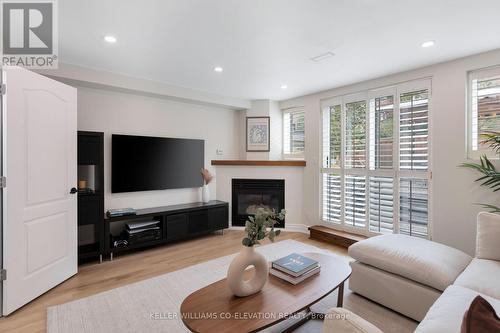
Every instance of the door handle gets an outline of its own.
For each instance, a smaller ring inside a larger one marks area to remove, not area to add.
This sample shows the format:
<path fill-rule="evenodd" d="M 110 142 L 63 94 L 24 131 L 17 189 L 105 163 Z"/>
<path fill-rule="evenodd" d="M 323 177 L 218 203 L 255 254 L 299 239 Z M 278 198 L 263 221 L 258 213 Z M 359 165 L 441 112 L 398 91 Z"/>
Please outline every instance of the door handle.
<path fill-rule="evenodd" d="M 70 194 L 74 194 L 78 192 L 78 191 L 75 187 L 71 188 L 70 193 Z"/>

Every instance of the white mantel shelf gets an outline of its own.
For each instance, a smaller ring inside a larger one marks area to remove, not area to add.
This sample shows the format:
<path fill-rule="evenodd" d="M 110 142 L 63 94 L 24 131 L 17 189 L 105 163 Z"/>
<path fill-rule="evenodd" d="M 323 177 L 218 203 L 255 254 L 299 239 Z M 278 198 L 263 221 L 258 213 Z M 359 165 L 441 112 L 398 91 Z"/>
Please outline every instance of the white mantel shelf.
<path fill-rule="evenodd" d="M 210 164 L 217 166 L 284 166 L 305 167 L 307 162 L 303 160 L 212 160 Z"/>

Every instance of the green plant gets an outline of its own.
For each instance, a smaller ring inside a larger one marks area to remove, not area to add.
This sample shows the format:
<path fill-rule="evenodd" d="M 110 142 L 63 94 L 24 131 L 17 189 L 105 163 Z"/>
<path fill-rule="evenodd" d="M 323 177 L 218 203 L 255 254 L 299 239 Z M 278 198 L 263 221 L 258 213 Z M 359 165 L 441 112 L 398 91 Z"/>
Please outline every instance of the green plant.
<path fill-rule="evenodd" d="M 495 192 L 500 190 L 500 172 L 497 171 L 495 167 L 491 162 L 486 155 L 480 156 L 480 163 L 462 163 L 460 166 L 475 170 L 483 175 L 475 180 L 477 182 L 481 182 L 481 186 L 486 186 L 490 188 Z M 486 145 L 494 151 L 495 153 L 500 154 L 500 132 L 492 132 L 494 131 L 482 134 L 483 139 L 482 143 Z M 500 208 L 494 205 L 488 204 L 479 204 L 484 208 L 488 210 L 493 213 L 500 213 Z"/>
<path fill-rule="evenodd" d="M 267 237 L 273 242 L 274 242 L 275 237 L 279 236 L 281 230 L 275 230 L 274 225 L 279 221 L 281 221 L 285 218 L 286 212 L 284 209 L 277 213 L 273 210 L 272 211 L 267 209 L 262 208 L 258 208 L 256 211 L 255 216 L 249 216 L 249 220 L 246 221 L 245 227 L 246 237 L 242 241 L 243 246 L 251 247 L 260 243 L 259 241 Z"/>

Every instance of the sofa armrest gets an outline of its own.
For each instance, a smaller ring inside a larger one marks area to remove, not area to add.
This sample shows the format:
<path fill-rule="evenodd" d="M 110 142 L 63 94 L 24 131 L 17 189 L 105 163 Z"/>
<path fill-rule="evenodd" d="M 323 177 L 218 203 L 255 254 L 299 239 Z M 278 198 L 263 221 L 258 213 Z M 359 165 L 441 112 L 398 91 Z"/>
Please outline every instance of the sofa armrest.
<path fill-rule="evenodd" d="M 476 258 L 494 260 L 500 261 L 500 215 L 486 212 L 480 212 L 477 217 L 477 226 L 476 249 Z"/>
<path fill-rule="evenodd" d="M 357 315 L 346 309 L 342 308 L 332 308 L 326 313 L 324 321 L 323 329 L 323 333 L 335 333 L 339 332 L 348 333 L 384 333 L 372 324 Z"/>

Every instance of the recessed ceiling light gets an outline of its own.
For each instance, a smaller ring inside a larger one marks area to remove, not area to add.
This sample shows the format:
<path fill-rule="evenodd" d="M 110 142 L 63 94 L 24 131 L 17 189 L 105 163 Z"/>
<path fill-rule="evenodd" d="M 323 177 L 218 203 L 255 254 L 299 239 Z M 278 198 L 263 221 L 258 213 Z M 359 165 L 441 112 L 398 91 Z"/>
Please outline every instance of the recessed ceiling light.
<path fill-rule="evenodd" d="M 421 44 L 421 47 L 426 48 L 434 46 L 435 42 L 432 40 L 428 40 L 430 41 L 426 41 Z"/>
<path fill-rule="evenodd" d="M 283 86 L 282 84 L 280 88 L 284 90 L 288 88 L 289 87 L 285 84 L 283 84 Z"/>
<path fill-rule="evenodd" d="M 105 41 L 109 43 L 113 43 L 112 44 L 117 42 L 117 38 L 114 36 L 110 35 L 106 35 L 104 38 Z"/>
<path fill-rule="evenodd" d="M 223 72 L 223 68 L 219 66 L 217 66 L 212 69 L 216 72 L 220 72 L 218 73 Z"/>

